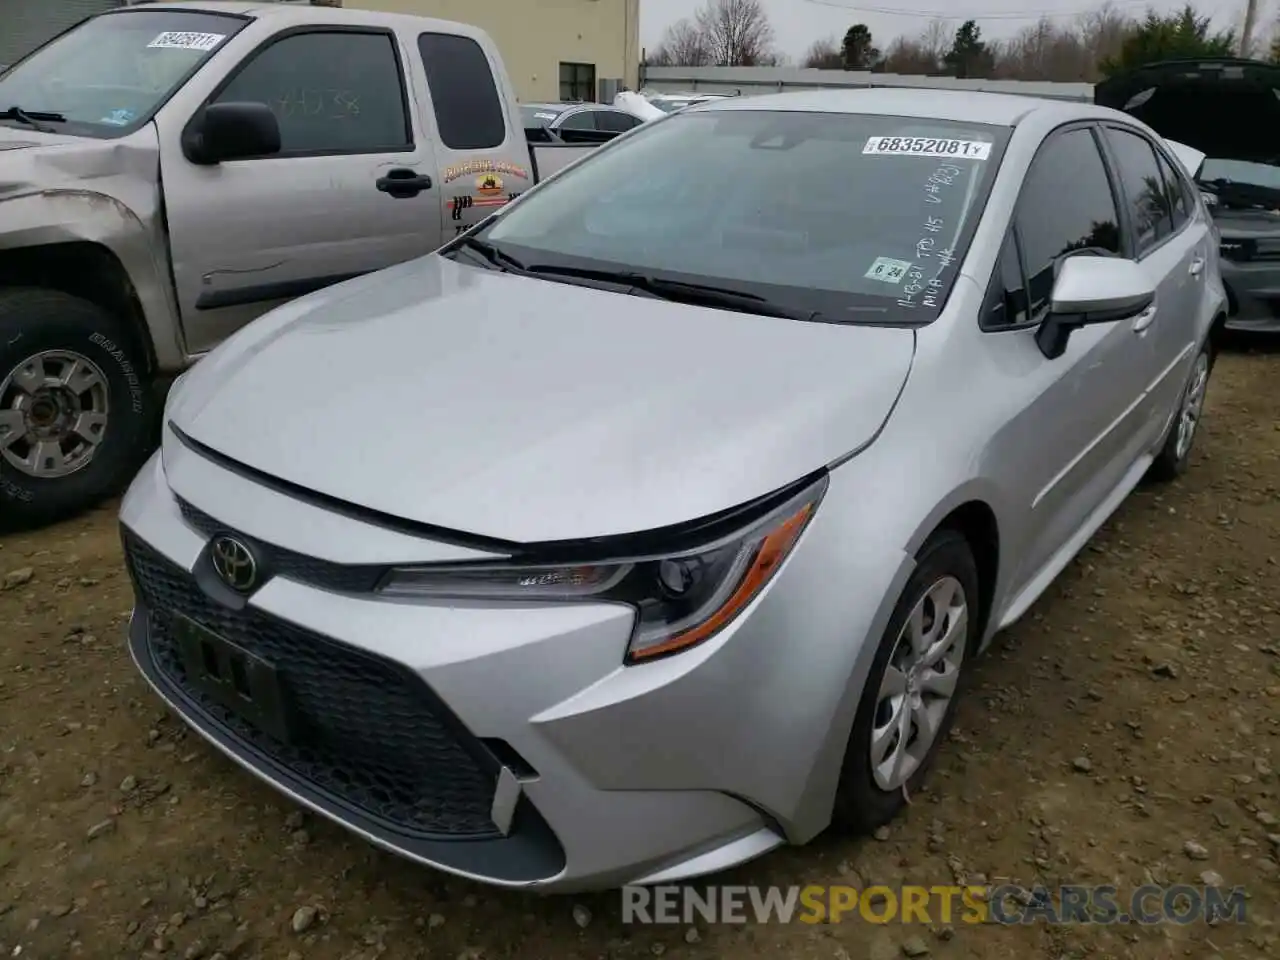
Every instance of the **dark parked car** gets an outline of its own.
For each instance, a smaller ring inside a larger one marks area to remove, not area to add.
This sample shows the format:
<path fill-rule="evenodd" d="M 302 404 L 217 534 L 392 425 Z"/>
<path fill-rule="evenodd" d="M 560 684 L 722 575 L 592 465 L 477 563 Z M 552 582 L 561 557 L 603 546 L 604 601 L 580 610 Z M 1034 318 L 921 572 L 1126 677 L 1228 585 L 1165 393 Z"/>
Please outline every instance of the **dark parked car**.
<path fill-rule="evenodd" d="M 527 131 L 549 130 L 564 142 L 606 142 L 644 122 L 641 118 L 607 104 L 587 103 L 536 103 L 520 105 L 523 125 Z"/>
<path fill-rule="evenodd" d="M 1160 61 L 1110 78 L 1095 88 L 1095 102 L 1139 118 L 1166 138 L 1190 146 L 1204 155 L 1191 172 L 1211 211 L 1220 234 L 1221 270 L 1230 303 L 1229 328 L 1280 333 L 1280 67 L 1255 60 L 1223 59 Z"/>

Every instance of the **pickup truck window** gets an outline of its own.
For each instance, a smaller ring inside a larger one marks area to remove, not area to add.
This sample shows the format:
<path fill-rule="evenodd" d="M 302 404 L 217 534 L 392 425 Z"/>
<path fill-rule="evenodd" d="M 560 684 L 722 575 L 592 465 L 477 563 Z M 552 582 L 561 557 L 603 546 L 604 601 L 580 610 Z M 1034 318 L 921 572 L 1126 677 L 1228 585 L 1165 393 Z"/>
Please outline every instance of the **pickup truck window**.
<path fill-rule="evenodd" d="M 641 274 L 654 279 L 720 287 L 796 312 L 819 313 L 835 322 L 927 324 L 943 308 L 985 203 L 1010 127 L 935 119 L 773 110 L 738 110 L 677 114 L 637 129 L 628 139 L 551 178 L 475 235 L 534 271 L 589 270 L 597 274 Z"/>
<path fill-rule="evenodd" d="M 453 34 L 425 33 L 418 38 L 419 52 L 423 62 L 440 137 L 444 145 L 453 150 L 495 149 L 506 141 L 506 125 L 502 103 L 494 79 L 492 69 L 482 47 L 473 39 Z"/>
<path fill-rule="evenodd" d="M 387 32 L 316 31 L 288 34 L 255 52 L 214 98 L 215 102 L 260 102 L 270 105 L 280 124 L 282 156 L 410 151 L 413 140 L 399 62 L 393 37 Z"/>
<path fill-rule="evenodd" d="M 0 110 L 19 105 L 26 113 L 59 114 L 64 120 L 41 122 L 60 133 L 101 138 L 118 137 L 149 121 L 152 115 L 200 68 L 217 49 L 246 25 L 246 19 L 233 16 L 168 9 L 164 10 L 127 10 L 91 18 L 44 46 L 0 77 Z M 17 121 L 0 121 L 13 126 Z"/>

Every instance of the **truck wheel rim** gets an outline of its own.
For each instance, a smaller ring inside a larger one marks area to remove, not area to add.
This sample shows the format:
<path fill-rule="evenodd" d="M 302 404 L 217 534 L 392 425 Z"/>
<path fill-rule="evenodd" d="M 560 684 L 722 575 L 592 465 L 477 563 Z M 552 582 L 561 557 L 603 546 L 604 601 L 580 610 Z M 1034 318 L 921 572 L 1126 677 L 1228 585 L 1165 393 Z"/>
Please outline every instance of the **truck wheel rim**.
<path fill-rule="evenodd" d="M 24 474 L 37 479 L 54 479 L 68 476 L 88 466 L 106 434 L 109 416 L 109 385 L 101 369 L 89 359 L 72 351 L 49 350 L 28 357 L 7 373 L 0 385 L 0 453 L 6 462 Z"/>

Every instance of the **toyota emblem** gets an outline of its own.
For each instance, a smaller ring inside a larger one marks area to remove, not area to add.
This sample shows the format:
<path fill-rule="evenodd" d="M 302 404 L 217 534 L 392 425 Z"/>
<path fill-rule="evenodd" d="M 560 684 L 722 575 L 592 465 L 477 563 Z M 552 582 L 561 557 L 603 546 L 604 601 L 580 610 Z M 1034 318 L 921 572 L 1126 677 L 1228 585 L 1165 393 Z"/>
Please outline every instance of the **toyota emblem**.
<path fill-rule="evenodd" d="M 229 587 L 239 593 L 249 593 L 257 585 L 259 574 L 257 562 L 251 550 L 242 541 L 230 536 L 223 535 L 215 538 L 211 543 L 210 554 L 212 565 L 219 578 Z"/>

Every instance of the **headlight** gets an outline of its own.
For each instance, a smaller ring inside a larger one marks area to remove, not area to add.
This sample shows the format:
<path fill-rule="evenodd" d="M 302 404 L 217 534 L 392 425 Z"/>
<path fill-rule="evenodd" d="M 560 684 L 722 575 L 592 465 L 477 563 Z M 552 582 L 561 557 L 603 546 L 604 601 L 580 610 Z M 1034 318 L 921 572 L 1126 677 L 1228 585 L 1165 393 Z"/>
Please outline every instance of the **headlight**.
<path fill-rule="evenodd" d="M 466 564 L 393 569 L 380 588 L 384 596 L 470 599 L 496 601 L 610 602 L 627 604 L 636 610 L 636 621 L 625 662 L 632 664 L 683 651 L 706 641 L 728 626 L 760 594 L 795 546 L 812 517 L 826 488 L 825 478 L 737 531 L 696 549 L 595 562 L 529 565 L 511 564 Z"/>

